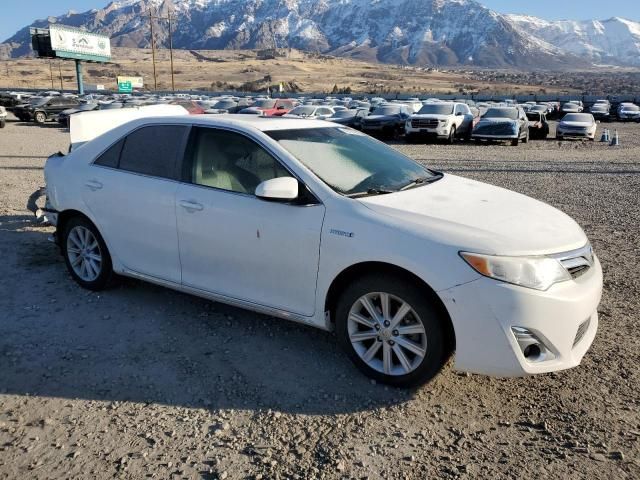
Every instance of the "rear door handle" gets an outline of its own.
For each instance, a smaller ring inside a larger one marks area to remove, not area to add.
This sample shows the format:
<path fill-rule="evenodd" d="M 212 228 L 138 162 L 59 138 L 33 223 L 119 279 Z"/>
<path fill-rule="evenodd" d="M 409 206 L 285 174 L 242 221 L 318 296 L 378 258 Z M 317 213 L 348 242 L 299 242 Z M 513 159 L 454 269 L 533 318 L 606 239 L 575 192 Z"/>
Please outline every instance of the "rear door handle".
<path fill-rule="evenodd" d="M 85 184 L 90 190 L 95 191 L 103 188 L 103 184 L 100 182 L 96 180 L 90 180 Z"/>
<path fill-rule="evenodd" d="M 192 213 L 196 211 L 201 211 L 205 208 L 204 207 L 203 205 L 199 203 L 194 201 L 189 201 L 184 200 L 180 201 L 180 206 L 184 208 L 187 212 Z"/>

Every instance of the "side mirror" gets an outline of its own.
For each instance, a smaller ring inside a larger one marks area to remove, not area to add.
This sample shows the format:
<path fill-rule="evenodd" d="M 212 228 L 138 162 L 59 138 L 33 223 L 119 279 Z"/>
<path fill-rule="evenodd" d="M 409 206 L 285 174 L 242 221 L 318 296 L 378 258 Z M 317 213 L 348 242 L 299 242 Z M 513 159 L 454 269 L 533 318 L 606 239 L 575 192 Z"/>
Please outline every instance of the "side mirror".
<path fill-rule="evenodd" d="M 463 114 L 463 113 L 459 111 L 460 112 L 458 112 L 454 115 L 458 116 L 462 116 Z"/>
<path fill-rule="evenodd" d="M 298 180 L 292 177 L 279 177 L 274 179 L 266 180 L 258 185 L 255 191 L 255 195 L 259 198 L 266 200 L 279 201 L 290 201 L 296 199 L 298 196 Z"/>

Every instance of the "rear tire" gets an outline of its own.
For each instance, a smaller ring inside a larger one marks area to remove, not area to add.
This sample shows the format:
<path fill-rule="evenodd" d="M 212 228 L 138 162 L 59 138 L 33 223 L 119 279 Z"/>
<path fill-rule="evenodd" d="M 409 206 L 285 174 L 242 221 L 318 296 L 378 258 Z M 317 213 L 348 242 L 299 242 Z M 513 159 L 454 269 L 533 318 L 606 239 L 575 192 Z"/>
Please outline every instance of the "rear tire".
<path fill-rule="evenodd" d="M 352 282 L 341 295 L 336 310 L 336 330 L 339 343 L 359 370 L 378 382 L 405 388 L 419 386 L 429 381 L 439 372 L 447 360 L 449 352 L 445 319 L 436 304 L 424 290 L 409 280 L 397 275 L 367 275 Z M 374 308 L 374 316 L 369 312 Z"/>
<path fill-rule="evenodd" d="M 46 116 L 45 113 L 41 112 L 36 112 L 34 117 L 34 121 L 38 124 L 44 124 L 46 120 Z"/>
<path fill-rule="evenodd" d="M 114 276 L 110 254 L 102 237 L 95 226 L 86 218 L 78 216 L 70 219 L 65 223 L 61 244 L 63 254 L 68 271 L 76 282 L 85 289 L 96 291 L 102 290 L 109 286 Z"/>

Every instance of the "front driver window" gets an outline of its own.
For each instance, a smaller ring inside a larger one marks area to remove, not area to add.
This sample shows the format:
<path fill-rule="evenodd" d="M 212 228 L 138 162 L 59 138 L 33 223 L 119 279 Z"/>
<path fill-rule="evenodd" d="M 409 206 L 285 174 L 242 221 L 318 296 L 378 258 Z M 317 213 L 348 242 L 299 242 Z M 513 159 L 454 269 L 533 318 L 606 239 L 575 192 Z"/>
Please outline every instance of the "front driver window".
<path fill-rule="evenodd" d="M 209 128 L 195 127 L 192 131 L 187 154 L 191 159 L 185 164 L 191 166 L 191 172 L 187 173 L 191 182 L 195 184 L 241 193 L 254 194 L 256 187 L 263 181 L 275 178 L 291 176 L 285 168 L 259 145 L 245 136 L 233 132 Z"/>

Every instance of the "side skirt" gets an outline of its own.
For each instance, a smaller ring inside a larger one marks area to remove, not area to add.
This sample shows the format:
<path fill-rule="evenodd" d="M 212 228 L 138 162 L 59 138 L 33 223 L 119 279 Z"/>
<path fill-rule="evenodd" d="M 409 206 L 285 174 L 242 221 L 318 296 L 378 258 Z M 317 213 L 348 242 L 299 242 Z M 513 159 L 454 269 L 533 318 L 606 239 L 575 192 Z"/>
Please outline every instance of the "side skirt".
<path fill-rule="evenodd" d="M 161 279 L 126 269 L 118 273 L 125 276 L 144 281 L 178 291 L 221 303 L 267 315 L 326 330 L 324 322 L 321 324 L 314 323 L 313 317 L 308 317 L 271 307 L 265 306 L 248 301 L 234 298 L 188 286 Z"/>

